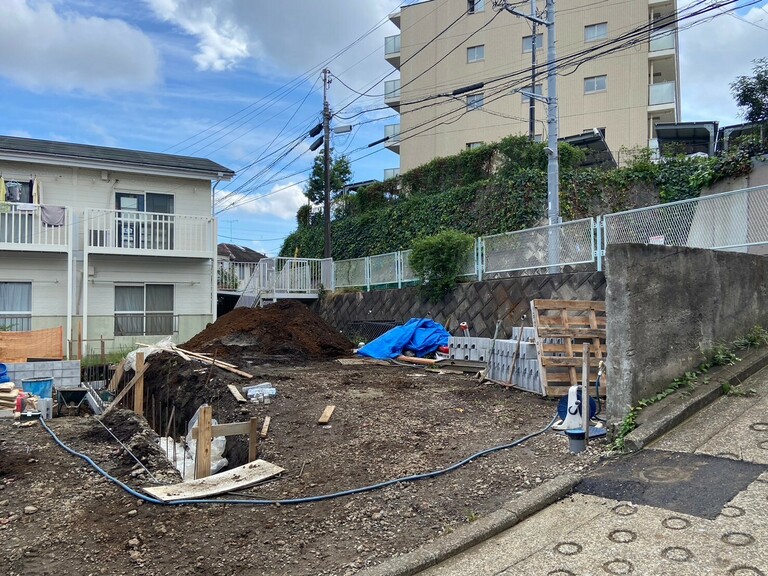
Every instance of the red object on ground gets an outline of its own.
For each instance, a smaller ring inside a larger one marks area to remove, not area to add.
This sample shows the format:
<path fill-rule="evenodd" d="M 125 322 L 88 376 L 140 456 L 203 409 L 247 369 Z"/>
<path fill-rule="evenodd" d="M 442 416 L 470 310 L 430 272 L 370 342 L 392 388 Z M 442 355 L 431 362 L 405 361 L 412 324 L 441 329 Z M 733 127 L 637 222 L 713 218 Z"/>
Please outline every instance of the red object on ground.
<path fill-rule="evenodd" d="M 20 392 L 16 398 L 16 406 L 15 411 L 18 412 L 22 412 L 24 407 L 26 395 L 22 392 Z"/>

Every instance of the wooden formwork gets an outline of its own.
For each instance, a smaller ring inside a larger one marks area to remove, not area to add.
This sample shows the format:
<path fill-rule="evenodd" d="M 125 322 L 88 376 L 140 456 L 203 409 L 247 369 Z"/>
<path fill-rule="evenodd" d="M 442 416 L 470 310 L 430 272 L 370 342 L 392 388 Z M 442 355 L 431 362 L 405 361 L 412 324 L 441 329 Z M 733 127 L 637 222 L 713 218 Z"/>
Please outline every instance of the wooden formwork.
<path fill-rule="evenodd" d="M 590 384 L 594 383 L 597 376 L 599 362 L 606 357 L 606 326 L 605 305 L 604 301 L 562 300 L 539 300 L 531 300 L 532 323 L 536 331 L 536 344 L 542 388 L 546 396 L 559 397 L 567 395 L 570 386 L 580 384 L 580 373 L 583 362 L 583 343 L 589 343 Z M 605 397 L 607 385 L 604 373 L 600 382 L 600 395 Z M 544 342 L 544 339 L 556 339 L 556 342 Z"/>

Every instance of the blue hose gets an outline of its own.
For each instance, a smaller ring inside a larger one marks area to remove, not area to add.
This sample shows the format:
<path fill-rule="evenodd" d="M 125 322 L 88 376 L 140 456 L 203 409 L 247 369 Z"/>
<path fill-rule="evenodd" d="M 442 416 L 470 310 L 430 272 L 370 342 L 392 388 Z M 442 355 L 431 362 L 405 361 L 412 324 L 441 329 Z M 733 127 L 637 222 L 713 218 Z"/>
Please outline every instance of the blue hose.
<path fill-rule="evenodd" d="M 89 464 L 100 474 L 108 480 L 133 496 L 151 504 L 166 505 L 212 504 L 283 505 L 312 503 L 377 490 L 394 484 L 410 482 L 439 476 L 453 471 L 469 463 L 475 459 L 502 450 L 514 447 L 526 441 L 544 433 L 555 423 L 558 417 L 554 417 L 546 427 L 507 444 L 501 445 L 483 450 L 445 468 L 425 473 L 412 475 L 358 488 L 317 496 L 276 500 L 252 499 L 210 499 L 182 500 L 167 502 L 140 493 L 108 473 L 100 467 L 88 456 L 75 450 L 63 443 L 49 427 L 41 417 L 40 422 L 44 428 L 61 447 L 71 454 L 84 460 Z"/>

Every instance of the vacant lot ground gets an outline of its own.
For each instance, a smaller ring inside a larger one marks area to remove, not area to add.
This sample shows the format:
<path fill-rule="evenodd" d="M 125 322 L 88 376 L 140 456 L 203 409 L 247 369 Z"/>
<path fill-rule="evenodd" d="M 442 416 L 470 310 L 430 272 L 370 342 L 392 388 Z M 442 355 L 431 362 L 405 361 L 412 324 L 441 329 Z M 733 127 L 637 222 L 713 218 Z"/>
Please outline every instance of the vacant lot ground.
<path fill-rule="evenodd" d="M 169 574 L 266 575 L 346 575 L 405 552 L 492 511 L 505 502 L 559 474 L 588 465 L 598 458 L 599 446 L 580 456 L 568 455 L 566 439 L 550 431 L 511 449 L 496 451 L 447 474 L 354 495 L 302 504 L 161 506 L 145 503 L 102 477 L 88 463 L 62 449 L 39 424 L 22 429 L 0 420 L 0 566 L 13 575 L 165 575 Z M 483 384 L 466 375 L 433 373 L 420 368 L 369 364 L 343 365 L 333 360 L 317 361 L 285 357 L 288 349 L 282 345 L 265 356 L 241 333 L 227 336 L 215 351 L 254 375 L 252 381 L 167 353 L 150 356 L 145 391 L 165 412 L 175 407 L 179 434 L 199 405 L 207 401 L 220 423 L 271 416 L 269 436 L 259 444 L 259 457 L 286 469 L 281 477 L 226 498 L 278 500 L 328 494 L 446 467 L 484 449 L 505 444 L 545 427 L 555 414 L 556 404 L 529 393 Z M 127 410 L 116 410 L 104 423 L 152 473 L 146 473 L 93 416 L 55 418 L 49 425 L 67 445 L 86 454 L 110 474 L 141 492 L 141 487 L 177 481 L 178 475 L 154 444 L 156 437 L 145 421 Z M 269 381 L 278 389 L 272 404 L 238 404 L 226 386 Z M 247 458 L 247 438 L 230 437 L 225 455 L 234 466 Z M 328 403 L 337 407 L 328 426 L 319 426 L 316 421 Z"/>

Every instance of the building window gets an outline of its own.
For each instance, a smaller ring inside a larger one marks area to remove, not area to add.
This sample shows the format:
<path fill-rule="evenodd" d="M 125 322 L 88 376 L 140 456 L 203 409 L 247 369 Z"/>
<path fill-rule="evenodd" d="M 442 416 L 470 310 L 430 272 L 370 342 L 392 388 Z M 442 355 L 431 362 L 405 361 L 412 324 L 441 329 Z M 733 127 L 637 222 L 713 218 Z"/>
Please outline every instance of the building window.
<path fill-rule="evenodd" d="M 523 52 L 531 52 L 532 48 L 533 36 L 529 35 L 522 38 L 522 42 Z M 543 34 L 536 34 L 536 46 L 537 50 L 542 49 L 544 45 L 543 38 Z"/>
<path fill-rule="evenodd" d="M 535 87 L 534 94 L 541 96 L 543 95 L 543 85 L 539 83 Z M 520 92 L 526 92 L 531 93 L 531 86 L 529 85 L 522 88 Z M 522 97 L 523 102 L 528 102 L 530 98 L 527 94 L 523 94 Z"/>
<path fill-rule="evenodd" d="M 484 60 L 484 45 L 477 45 L 479 46 L 467 47 L 467 62 L 469 63 L 476 62 Z"/>
<path fill-rule="evenodd" d="M 31 330 L 31 282 L 0 282 L 0 331 L 27 331 Z"/>
<path fill-rule="evenodd" d="M 585 26 L 584 37 L 584 42 L 591 42 L 607 38 L 607 22 L 603 22 L 596 24 Z"/>
<path fill-rule="evenodd" d="M 482 92 L 478 94 L 474 94 L 467 96 L 467 111 L 475 110 L 482 108 L 484 101 L 484 96 Z"/>
<path fill-rule="evenodd" d="M 173 319 L 174 299 L 174 285 L 148 284 L 147 285 L 115 286 L 115 320 L 114 331 L 116 336 L 169 335 L 174 333 Z"/>
<path fill-rule="evenodd" d="M 466 144 L 466 148 L 467 150 L 471 150 L 482 147 L 485 144 L 481 141 L 477 141 L 479 142 L 470 142 Z"/>
<path fill-rule="evenodd" d="M 484 11 L 485 4 L 485 0 L 468 0 L 468 14 L 472 14 Z"/>
<path fill-rule="evenodd" d="M 600 76 L 588 77 L 584 79 L 584 93 L 586 94 L 600 92 L 607 90 L 607 75 L 602 75 Z"/>

